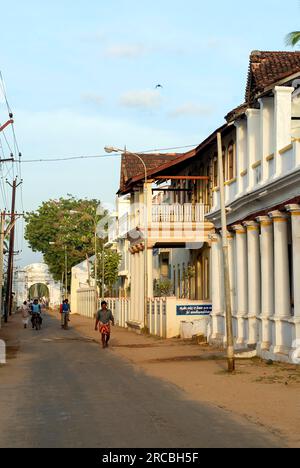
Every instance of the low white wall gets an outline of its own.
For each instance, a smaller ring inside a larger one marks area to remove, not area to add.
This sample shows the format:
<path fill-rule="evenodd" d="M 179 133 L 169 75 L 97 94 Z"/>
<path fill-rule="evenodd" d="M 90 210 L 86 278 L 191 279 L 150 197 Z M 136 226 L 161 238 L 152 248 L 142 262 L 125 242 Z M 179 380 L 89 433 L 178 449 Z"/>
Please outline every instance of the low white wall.
<path fill-rule="evenodd" d="M 180 300 L 173 297 L 169 298 L 156 298 L 148 302 L 148 327 L 151 334 L 165 339 L 174 338 L 180 336 L 182 323 L 194 323 L 201 320 L 205 322 L 196 328 L 206 331 L 210 320 L 209 315 L 199 312 L 189 316 L 189 308 L 195 309 L 196 307 L 207 308 L 211 307 L 210 303 L 198 301 Z M 130 316 L 130 299 L 123 299 L 107 298 L 108 308 L 111 309 L 117 325 L 123 328 L 128 328 L 127 324 Z M 77 292 L 78 314 L 91 318 L 94 318 L 95 308 L 95 292 L 93 288 L 90 289 L 79 289 Z M 184 316 L 178 315 L 178 307 L 185 307 L 187 314 Z"/>
<path fill-rule="evenodd" d="M 180 307 L 195 308 L 199 306 L 205 308 L 211 307 L 211 303 L 204 301 L 179 300 L 174 297 L 166 299 L 166 334 L 165 338 L 171 338 L 180 336 L 181 322 L 192 323 L 198 320 L 206 320 L 208 325 L 209 319 L 209 315 L 203 315 L 203 313 L 195 313 L 190 316 L 187 310 L 187 315 L 183 316 L 177 314 L 177 308 Z"/>
<path fill-rule="evenodd" d="M 94 318 L 95 316 L 95 289 L 93 288 L 88 288 L 84 289 L 81 289 L 77 290 L 77 313 L 80 315 L 90 318 Z"/>

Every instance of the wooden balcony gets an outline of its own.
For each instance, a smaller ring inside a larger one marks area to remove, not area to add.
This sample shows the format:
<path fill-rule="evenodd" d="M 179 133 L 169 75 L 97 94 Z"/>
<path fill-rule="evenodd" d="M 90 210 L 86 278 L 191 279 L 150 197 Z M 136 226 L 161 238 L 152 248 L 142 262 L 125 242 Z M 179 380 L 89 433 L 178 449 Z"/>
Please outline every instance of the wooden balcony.
<path fill-rule="evenodd" d="M 159 205 L 153 204 L 148 211 L 148 242 L 150 246 L 163 248 L 164 247 L 184 247 L 188 244 L 193 244 L 197 249 L 197 245 L 209 241 L 209 232 L 213 229 L 213 225 L 206 220 L 206 216 L 210 211 L 210 206 L 203 204 L 163 204 Z M 145 233 L 144 210 L 140 209 L 131 220 L 131 230 L 129 235 L 132 246 L 142 243 Z"/>

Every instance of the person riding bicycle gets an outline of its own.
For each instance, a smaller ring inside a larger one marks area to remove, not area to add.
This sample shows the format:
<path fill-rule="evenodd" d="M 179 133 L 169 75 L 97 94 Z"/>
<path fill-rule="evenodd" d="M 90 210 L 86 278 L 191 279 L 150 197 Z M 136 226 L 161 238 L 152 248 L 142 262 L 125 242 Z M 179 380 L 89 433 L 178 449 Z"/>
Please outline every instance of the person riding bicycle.
<path fill-rule="evenodd" d="M 68 323 L 70 320 L 70 314 L 71 310 L 70 309 L 70 305 L 68 299 L 65 299 L 62 304 L 61 307 L 61 324 L 62 328 L 67 329 L 68 329 Z"/>
<path fill-rule="evenodd" d="M 34 328 L 34 322 L 36 318 L 39 320 L 39 324 L 42 325 L 41 306 L 39 303 L 38 299 L 35 299 L 32 305 L 31 306 L 31 312 L 32 318 L 31 320 L 32 324 L 32 328 Z"/>

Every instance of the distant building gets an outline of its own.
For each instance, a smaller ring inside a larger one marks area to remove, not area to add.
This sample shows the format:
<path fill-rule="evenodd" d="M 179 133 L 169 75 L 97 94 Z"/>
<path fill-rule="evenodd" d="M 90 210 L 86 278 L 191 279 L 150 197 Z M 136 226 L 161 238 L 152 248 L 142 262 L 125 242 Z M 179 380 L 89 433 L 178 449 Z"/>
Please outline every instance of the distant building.
<path fill-rule="evenodd" d="M 38 291 L 45 291 L 48 298 L 50 307 L 55 307 L 59 305 L 61 300 L 61 284 L 55 281 L 50 273 L 47 265 L 43 263 L 38 263 L 36 264 L 32 264 L 27 266 L 22 269 L 17 269 L 14 274 L 13 283 L 13 291 L 15 294 L 15 299 L 17 307 L 20 307 L 24 301 L 29 299 L 30 293 L 38 296 Z M 38 286 L 44 286 L 41 288 Z"/>

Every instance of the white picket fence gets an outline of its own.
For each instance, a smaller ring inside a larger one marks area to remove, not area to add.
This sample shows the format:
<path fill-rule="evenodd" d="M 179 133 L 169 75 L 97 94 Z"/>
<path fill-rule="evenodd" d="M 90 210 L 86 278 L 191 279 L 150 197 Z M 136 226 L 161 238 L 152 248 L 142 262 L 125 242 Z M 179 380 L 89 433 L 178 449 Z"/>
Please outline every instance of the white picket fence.
<path fill-rule="evenodd" d="M 126 299 L 121 299 L 107 298 L 109 299 L 104 299 L 108 302 L 108 307 L 112 312 L 114 316 L 116 325 L 121 327 L 123 328 L 127 328 L 127 323 L 129 319 L 129 313 L 130 301 Z"/>
<path fill-rule="evenodd" d="M 211 317 L 198 317 L 190 316 L 184 317 L 177 315 L 176 310 L 177 306 L 188 306 L 199 305 L 197 301 L 180 300 L 175 297 L 170 297 L 166 298 L 155 298 L 148 300 L 147 313 L 147 325 L 151 335 L 166 339 L 177 337 L 181 334 L 182 324 L 193 324 L 197 321 L 202 320 L 203 334 L 206 334 L 206 330 Z M 130 299 L 107 298 L 108 307 L 112 312 L 115 318 L 116 325 L 122 328 L 128 328 L 139 325 L 141 330 L 145 325 L 142 323 L 136 323 L 134 310 L 131 310 L 131 303 Z M 83 316 L 90 318 L 94 318 L 95 310 L 95 289 L 86 288 L 77 290 L 78 313 Z"/>
<path fill-rule="evenodd" d="M 95 289 L 93 288 L 83 288 L 85 289 L 81 289 L 77 290 L 77 313 L 82 316 L 90 318 L 94 318 L 95 314 Z"/>
<path fill-rule="evenodd" d="M 147 318 L 149 330 L 151 335 L 157 336 L 163 338 L 167 338 L 167 298 L 162 299 L 158 298 L 154 298 L 156 299 L 149 300 L 148 303 L 147 315 L 148 319 Z"/>

